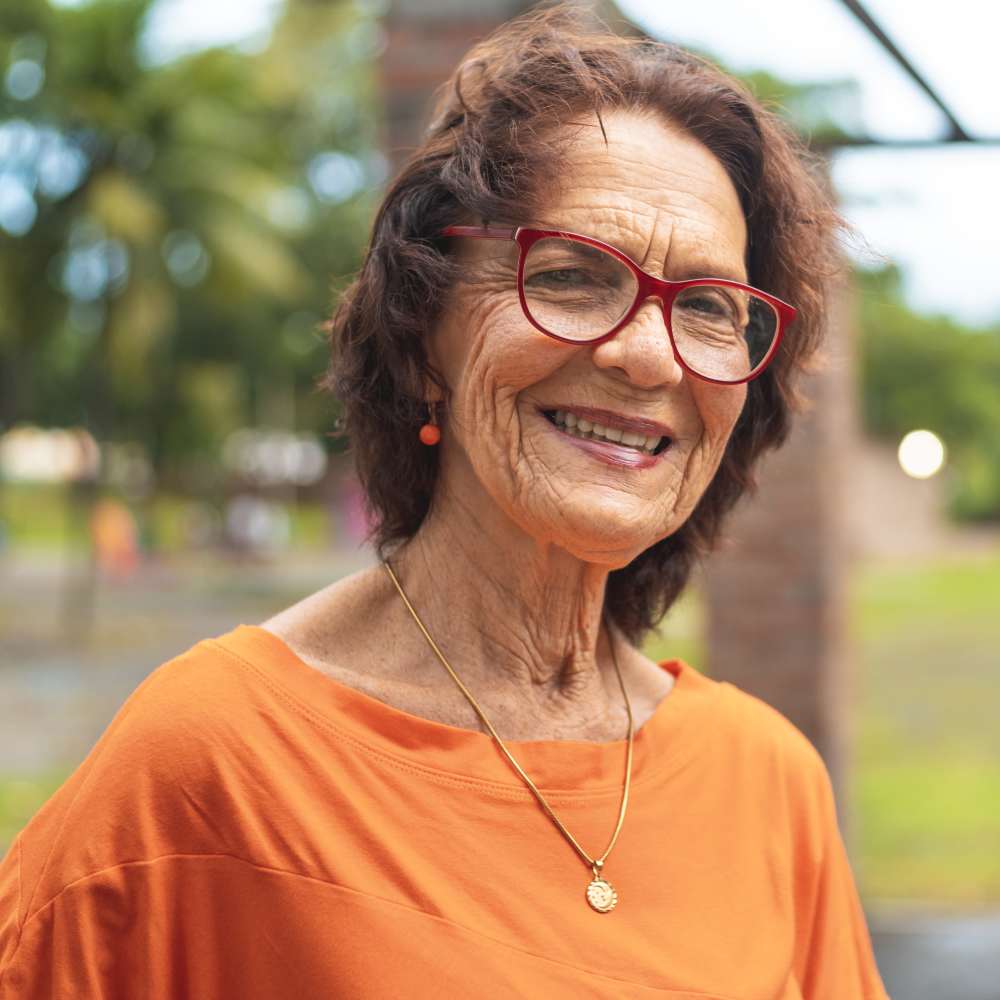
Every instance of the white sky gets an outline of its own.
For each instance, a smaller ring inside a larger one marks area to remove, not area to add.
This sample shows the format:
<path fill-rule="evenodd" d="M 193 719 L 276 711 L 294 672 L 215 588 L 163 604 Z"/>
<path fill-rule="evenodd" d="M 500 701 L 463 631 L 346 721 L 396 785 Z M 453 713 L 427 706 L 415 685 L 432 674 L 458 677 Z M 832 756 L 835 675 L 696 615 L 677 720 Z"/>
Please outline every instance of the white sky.
<path fill-rule="evenodd" d="M 833 176 L 847 215 L 862 231 L 873 248 L 903 267 L 907 296 L 916 308 L 950 313 L 969 322 L 1000 322 L 1000 148 L 961 145 L 925 150 L 854 150 L 836 155 Z M 706 49 L 735 70 L 767 69 L 795 83 L 854 78 L 862 87 L 862 124 L 879 138 L 933 137 L 944 133 L 944 118 L 920 89 L 899 69 L 838 0 L 774 0 L 752 5 L 743 0 L 618 0 L 623 12 L 657 37 Z M 867 9 L 945 99 L 969 133 L 1000 137 L 1000 71 L 996 53 L 1000 31 L 1000 4 L 978 0 L 952 0 L 943 7 L 938 0 L 867 0 Z M 281 0 L 159 0 L 148 24 L 146 51 L 151 58 L 166 58 L 207 45 L 241 42 L 256 46 L 266 40 L 269 26 L 281 8 Z M 69 6 L 82 0 L 52 0 Z"/>

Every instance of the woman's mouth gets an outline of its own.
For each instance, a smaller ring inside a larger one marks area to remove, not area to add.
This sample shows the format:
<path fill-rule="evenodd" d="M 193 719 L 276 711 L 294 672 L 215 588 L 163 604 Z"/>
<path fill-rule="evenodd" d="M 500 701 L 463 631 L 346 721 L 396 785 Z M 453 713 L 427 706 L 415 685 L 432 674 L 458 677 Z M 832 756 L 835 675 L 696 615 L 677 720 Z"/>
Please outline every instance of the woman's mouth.
<path fill-rule="evenodd" d="M 671 443 L 671 438 L 666 436 L 643 434 L 614 427 L 609 427 L 596 421 L 583 418 L 569 411 L 555 410 L 542 412 L 546 419 L 568 435 L 584 440 L 604 442 L 634 451 L 642 455 L 656 456 L 662 453 Z"/>

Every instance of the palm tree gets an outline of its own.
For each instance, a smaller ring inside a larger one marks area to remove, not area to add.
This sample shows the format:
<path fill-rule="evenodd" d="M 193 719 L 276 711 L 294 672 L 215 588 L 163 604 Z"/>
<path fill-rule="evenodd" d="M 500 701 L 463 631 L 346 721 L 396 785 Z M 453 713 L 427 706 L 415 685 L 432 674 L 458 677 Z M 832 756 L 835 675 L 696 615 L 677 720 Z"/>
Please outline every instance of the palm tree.
<path fill-rule="evenodd" d="M 314 4 L 290 0 L 266 50 L 255 54 L 220 47 L 164 63 L 149 58 L 144 33 L 153 0 L 98 0 L 73 8 L 52 8 L 41 0 L 23 0 L 17 10 L 0 12 L 0 51 L 9 50 L 5 90 L 0 103 L 0 421 L 84 425 L 99 442 L 138 438 L 148 449 L 157 478 L 178 474 L 186 461 L 202 456 L 201 469 L 215 469 L 221 436 L 243 422 L 277 371 L 303 381 L 317 365 L 301 351 L 302 316 L 319 318 L 328 306 L 327 275 L 349 271 L 358 253 L 368 209 L 364 193 L 373 129 L 360 107 L 368 98 L 368 51 L 360 43 L 371 24 L 352 3 Z M 68 619 L 77 631 L 89 620 L 94 560 L 68 602 Z M 97 478 L 78 481 L 72 509 L 86 519 L 103 483 Z M 341 183 L 331 185 L 331 166 L 340 163 Z"/>

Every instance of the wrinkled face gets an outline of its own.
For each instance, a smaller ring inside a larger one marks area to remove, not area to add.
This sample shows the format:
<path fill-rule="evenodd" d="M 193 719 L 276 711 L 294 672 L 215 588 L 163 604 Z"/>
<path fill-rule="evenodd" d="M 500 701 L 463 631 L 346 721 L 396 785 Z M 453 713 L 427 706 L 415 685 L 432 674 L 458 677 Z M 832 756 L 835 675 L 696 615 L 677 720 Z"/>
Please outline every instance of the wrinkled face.
<path fill-rule="evenodd" d="M 746 387 L 717 385 L 688 376 L 675 360 L 658 299 L 648 299 L 632 321 L 612 339 L 597 345 L 566 344 L 549 338 L 531 326 L 521 310 L 516 284 L 518 249 L 514 242 L 458 238 L 454 248 L 463 272 L 428 343 L 428 356 L 452 391 L 442 422 L 441 488 L 483 517 L 507 517 L 538 542 L 555 544 L 584 560 L 619 568 L 682 525 L 711 481 L 746 397 Z M 653 117 L 621 112 L 604 118 L 607 146 L 597 123 L 576 133 L 561 170 L 563 188 L 537 217 L 494 221 L 569 231 L 597 238 L 623 251 L 649 272 L 667 279 L 728 276 L 745 282 L 746 225 L 737 193 L 721 163 L 701 143 Z M 643 432 L 661 442 L 635 441 L 628 435 Z M 594 437 L 594 424 L 601 438 L 623 434 L 618 443 Z"/>

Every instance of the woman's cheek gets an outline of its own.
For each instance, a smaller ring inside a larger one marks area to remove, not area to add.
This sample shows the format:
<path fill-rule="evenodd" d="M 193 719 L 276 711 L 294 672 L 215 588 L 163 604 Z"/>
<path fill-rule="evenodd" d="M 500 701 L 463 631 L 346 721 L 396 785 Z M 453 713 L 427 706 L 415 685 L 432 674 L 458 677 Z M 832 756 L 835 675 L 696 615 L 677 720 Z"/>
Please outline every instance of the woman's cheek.
<path fill-rule="evenodd" d="M 706 387 L 695 391 L 696 402 L 702 421 L 702 434 L 693 447 L 685 465 L 677 507 L 678 513 L 686 519 L 693 511 L 710 484 L 720 464 L 733 429 L 742 409 L 746 393 L 745 387 Z"/>

